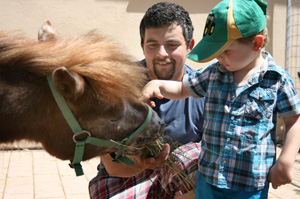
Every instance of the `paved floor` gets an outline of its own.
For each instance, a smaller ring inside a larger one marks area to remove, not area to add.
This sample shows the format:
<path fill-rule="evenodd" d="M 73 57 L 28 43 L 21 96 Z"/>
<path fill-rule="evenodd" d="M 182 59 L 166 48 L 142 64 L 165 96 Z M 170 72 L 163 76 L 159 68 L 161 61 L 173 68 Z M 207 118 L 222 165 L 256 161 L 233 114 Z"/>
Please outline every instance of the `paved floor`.
<path fill-rule="evenodd" d="M 83 163 L 84 176 L 76 177 L 73 169 L 68 166 L 69 161 L 61 161 L 51 156 L 42 150 L 2 150 L 0 153 L 0 198 L 3 199 L 88 199 L 88 181 L 97 174 L 96 167 L 100 160 L 99 158 L 96 158 Z M 300 199 L 300 153 L 299 155 L 293 169 L 293 183 L 288 185 L 282 186 L 278 190 L 271 189 L 269 193 L 269 199 Z"/>
<path fill-rule="evenodd" d="M 88 182 L 97 174 L 96 167 L 100 160 L 98 157 L 82 164 L 84 172 L 84 176 L 76 177 L 74 170 L 68 166 L 69 161 L 61 161 L 51 156 L 43 150 L 25 150 L 21 151 L 0 151 L 0 198 L 5 199 L 82 199 L 89 198 L 88 189 Z"/>

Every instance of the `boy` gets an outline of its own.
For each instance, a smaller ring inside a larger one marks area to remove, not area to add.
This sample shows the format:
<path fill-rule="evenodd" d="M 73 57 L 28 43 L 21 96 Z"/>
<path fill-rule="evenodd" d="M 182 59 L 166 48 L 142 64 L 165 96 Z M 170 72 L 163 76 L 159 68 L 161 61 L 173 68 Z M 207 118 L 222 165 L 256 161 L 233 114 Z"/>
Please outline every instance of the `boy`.
<path fill-rule="evenodd" d="M 212 9 L 207 19 L 203 38 L 195 48 L 189 53 L 188 58 L 198 62 L 204 62 L 216 58 L 218 61 L 203 69 L 193 73 L 185 75 L 182 82 L 155 80 L 148 83 L 143 90 L 144 100 L 148 100 L 149 104 L 153 106 L 156 105 L 148 99 L 152 97 L 178 99 L 182 99 L 189 96 L 198 97 L 205 96 L 206 103 L 205 108 L 204 129 L 202 143 L 202 149 L 200 153 L 196 192 L 196 198 L 203 198 L 207 199 L 216 198 L 268 198 L 269 180 L 275 190 L 278 186 L 292 182 L 291 170 L 300 146 L 300 102 L 290 77 L 287 72 L 277 65 L 269 53 L 261 50 L 267 40 L 266 23 L 266 15 L 267 3 L 261 0 L 224 0 Z M 276 163 L 276 113 L 280 114 L 284 119 L 286 127 L 286 138 L 282 151 Z"/>

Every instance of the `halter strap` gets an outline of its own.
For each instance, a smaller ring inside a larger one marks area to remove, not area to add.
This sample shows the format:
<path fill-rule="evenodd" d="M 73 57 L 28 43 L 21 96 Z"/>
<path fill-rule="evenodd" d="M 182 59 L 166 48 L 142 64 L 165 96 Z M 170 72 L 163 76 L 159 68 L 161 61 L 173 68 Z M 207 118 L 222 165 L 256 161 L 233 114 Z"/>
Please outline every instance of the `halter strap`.
<path fill-rule="evenodd" d="M 75 169 L 76 175 L 77 176 L 83 175 L 82 167 L 80 163 L 82 160 L 84 152 L 84 148 L 86 143 L 92 144 L 97 146 L 108 147 L 114 147 L 119 148 L 117 153 L 114 157 L 114 162 L 118 163 L 122 162 L 130 166 L 134 166 L 135 161 L 123 155 L 128 143 L 146 127 L 150 121 L 152 117 L 152 112 L 151 108 L 147 105 L 148 109 L 148 113 L 144 123 L 129 136 L 121 141 L 105 140 L 93 137 L 91 135 L 88 131 L 83 130 L 70 109 L 62 95 L 58 93 L 56 89 L 53 84 L 52 78 L 51 76 L 47 76 L 48 83 L 55 100 L 60 110 L 74 134 L 73 137 L 73 141 L 76 143 L 74 156 L 73 160 L 70 164 L 70 167 Z M 82 134 L 87 134 L 86 138 L 82 140 L 76 140 L 76 137 Z"/>

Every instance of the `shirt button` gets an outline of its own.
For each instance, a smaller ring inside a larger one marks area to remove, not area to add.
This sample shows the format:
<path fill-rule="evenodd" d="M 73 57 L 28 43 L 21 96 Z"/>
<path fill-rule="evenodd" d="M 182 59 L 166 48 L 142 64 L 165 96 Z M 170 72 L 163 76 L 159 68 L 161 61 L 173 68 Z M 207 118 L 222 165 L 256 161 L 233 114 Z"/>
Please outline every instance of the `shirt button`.
<path fill-rule="evenodd" d="M 224 160 L 223 163 L 226 164 L 226 160 Z"/>
<path fill-rule="evenodd" d="M 230 112 L 229 108 L 226 104 L 225 106 L 225 112 L 228 113 Z"/>
<path fill-rule="evenodd" d="M 231 120 L 234 120 L 234 116 L 233 117 L 232 115 Z"/>
<path fill-rule="evenodd" d="M 230 140 L 230 138 L 227 138 L 228 143 Z"/>
<path fill-rule="evenodd" d="M 238 147 L 237 146 L 233 146 L 233 150 L 236 151 L 238 151 Z"/>

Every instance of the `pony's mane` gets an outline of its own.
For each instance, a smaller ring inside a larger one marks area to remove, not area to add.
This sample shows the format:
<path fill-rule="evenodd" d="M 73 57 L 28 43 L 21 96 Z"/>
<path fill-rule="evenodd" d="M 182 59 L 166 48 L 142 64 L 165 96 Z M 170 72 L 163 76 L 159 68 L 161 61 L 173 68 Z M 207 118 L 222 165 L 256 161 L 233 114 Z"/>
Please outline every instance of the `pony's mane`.
<path fill-rule="evenodd" d="M 114 42 L 108 40 L 104 37 L 92 31 L 84 35 L 68 39 L 60 39 L 55 42 L 42 42 L 24 37 L 22 34 L 15 32 L 0 32 L 0 71 L 18 70 L 27 71 L 38 76 L 45 76 L 50 75 L 57 68 L 62 66 L 66 67 L 69 71 L 79 74 L 96 90 L 96 93 L 101 93 L 101 99 L 107 102 L 114 98 L 129 98 L 132 100 L 140 96 L 140 91 L 146 80 L 146 69 L 143 67 L 139 67 L 133 62 L 132 58 L 120 50 L 120 45 Z"/>

